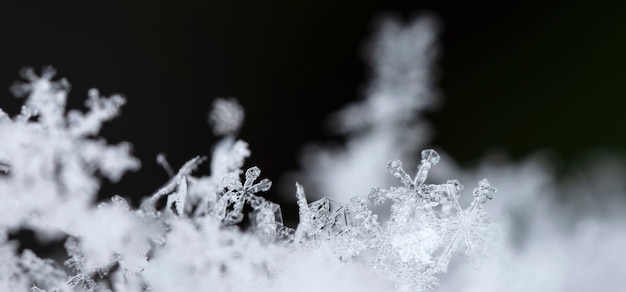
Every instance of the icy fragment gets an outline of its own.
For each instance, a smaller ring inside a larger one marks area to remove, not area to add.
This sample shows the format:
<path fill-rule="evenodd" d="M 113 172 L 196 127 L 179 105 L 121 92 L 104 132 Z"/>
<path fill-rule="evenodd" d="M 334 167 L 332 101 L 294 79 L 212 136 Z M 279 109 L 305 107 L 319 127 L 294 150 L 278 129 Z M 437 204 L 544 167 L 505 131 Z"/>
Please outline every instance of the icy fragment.
<path fill-rule="evenodd" d="M 239 190 L 243 188 L 243 186 L 241 183 L 237 173 L 232 172 L 225 175 L 222 179 L 221 185 L 225 188 L 230 191 L 235 191 Z"/>
<path fill-rule="evenodd" d="M 253 185 L 248 188 L 248 192 L 252 194 L 260 192 L 264 192 L 268 191 L 271 187 L 272 184 L 270 180 L 268 179 L 262 179 L 262 180 L 258 182 L 259 183 Z"/>
<path fill-rule="evenodd" d="M 297 202 L 299 213 L 299 223 L 296 230 L 295 229 L 294 240 L 297 242 L 301 242 L 307 235 L 312 226 L 311 218 L 305 193 L 303 187 L 298 183 L 296 183 L 296 192 Z"/>
<path fill-rule="evenodd" d="M 433 165 L 437 164 L 440 160 L 440 156 L 435 150 L 431 149 L 426 149 L 421 152 L 422 162 L 422 163 L 427 162 Z"/>
<path fill-rule="evenodd" d="M 253 210 L 250 216 L 253 230 L 264 242 L 272 242 L 277 238 L 278 232 L 283 226 L 282 213 L 279 205 L 269 201 L 263 200 L 258 207 Z"/>
<path fill-rule="evenodd" d="M 252 167 L 245 171 L 245 180 L 242 185 L 238 174 L 234 172 L 225 175 L 222 179 L 222 188 L 226 190 L 222 195 L 219 203 L 224 205 L 220 208 L 226 209 L 224 219 L 225 225 L 233 225 L 242 221 L 244 217 L 243 210 L 245 204 L 248 203 L 256 210 L 262 209 L 267 200 L 256 195 L 256 193 L 269 190 L 272 182 L 268 179 L 263 179 L 259 182 L 255 184 L 255 180 L 260 176 L 260 169 L 257 167 Z"/>
<path fill-rule="evenodd" d="M 491 199 L 493 198 L 492 193 L 496 192 L 497 190 L 489 184 L 488 180 L 486 179 L 481 179 L 483 180 L 479 181 L 479 186 L 473 190 L 473 195 L 477 201 L 477 202 L 481 203 L 485 203 L 486 201 Z"/>
<path fill-rule="evenodd" d="M 254 181 L 260 176 L 260 169 L 257 167 L 256 166 L 249 168 L 245 173 L 245 181 L 244 188 L 249 188 Z"/>
<path fill-rule="evenodd" d="M 295 233 L 294 241 L 299 242 L 308 239 L 330 239 L 334 236 L 346 230 L 351 225 L 351 216 L 345 204 L 337 202 L 328 198 L 323 198 L 313 202 L 307 203 L 304 191 L 300 184 L 296 184 L 296 189 L 297 203 L 299 207 L 299 223 Z"/>
<path fill-rule="evenodd" d="M 418 167 L 418 171 L 414 181 L 413 185 L 417 187 L 421 186 L 425 181 L 427 177 L 429 171 L 431 167 L 435 165 L 439 162 L 440 158 L 439 154 L 435 150 L 429 149 L 425 149 L 427 150 L 423 150 L 421 154 L 422 158 L 420 166 Z"/>
<path fill-rule="evenodd" d="M 347 218 L 347 224 L 335 232 L 333 241 L 335 244 L 335 249 L 343 261 L 353 260 L 356 257 L 362 257 L 370 251 L 378 246 L 382 230 L 377 217 L 369 208 L 368 204 L 363 198 L 357 197 L 353 197 L 350 202 L 344 208 L 344 213 Z"/>
<path fill-rule="evenodd" d="M 402 184 L 409 188 L 413 188 L 415 185 L 410 176 L 406 173 L 402 167 L 402 162 L 398 160 L 394 160 L 394 161 L 389 162 L 387 166 L 387 170 L 391 173 L 397 178 L 399 178 Z"/>
<path fill-rule="evenodd" d="M 348 219 L 345 213 L 345 205 L 343 204 L 327 198 L 323 198 L 308 204 L 309 230 L 308 234 L 316 237 L 318 236 L 327 237 L 342 230 L 348 223 Z"/>
<path fill-rule="evenodd" d="M 385 194 L 387 193 L 384 190 L 379 187 L 373 187 L 368 195 L 368 198 L 372 204 L 376 205 L 381 204 L 385 202 L 387 198 Z"/>
<path fill-rule="evenodd" d="M 283 226 L 278 230 L 277 237 L 278 243 L 284 246 L 289 246 L 294 243 L 295 239 L 296 230 L 290 227 L 284 226 Z"/>
<path fill-rule="evenodd" d="M 181 176 L 178 181 L 176 191 L 168 196 L 166 204 L 166 210 L 174 210 L 176 215 L 182 215 L 184 210 L 185 202 L 187 195 L 187 179 L 185 176 Z"/>
<path fill-rule="evenodd" d="M 206 156 L 196 156 L 185 163 L 173 177 L 171 177 L 169 181 L 155 192 L 147 201 L 142 204 L 142 208 L 149 208 L 153 207 L 157 200 L 159 200 L 163 196 L 171 194 L 175 192 L 176 190 L 181 188 L 180 184 L 185 180 L 186 184 L 186 178 L 202 163 L 206 160 Z M 173 200 L 172 203 L 177 200 L 180 201 L 181 193 L 177 193 L 173 195 L 180 198 L 172 198 L 167 200 Z M 235 176 L 234 180 L 238 182 L 238 180 Z M 185 197 L 187 192 L 186 190 L 184 195 Z M 184 186 L 185 190 L 188 186 Z M 167 204 L 171 207 L 170 203 Z"/>

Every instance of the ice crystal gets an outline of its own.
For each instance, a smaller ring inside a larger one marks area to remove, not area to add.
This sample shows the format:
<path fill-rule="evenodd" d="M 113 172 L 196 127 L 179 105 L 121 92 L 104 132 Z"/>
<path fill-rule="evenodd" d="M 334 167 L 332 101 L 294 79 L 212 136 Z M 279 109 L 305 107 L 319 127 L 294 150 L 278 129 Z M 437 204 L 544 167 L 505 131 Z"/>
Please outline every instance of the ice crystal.
<path fill-rule="evenodd" d="M 481 206 L 496 191 L 486 180 L 482 180 L 474 191 L 475 199 L 469 207 L 463 209 L 458 200 L 463 186 L 457 180 L 451 180 L 443 184 L 425 184 L 429 169 L 439 162 L 440 157 L 435 150 L 427 149 L 422 152 L 422 161 L 414 178 L 410 177 L 404 170 L 400 161 L 391 161 L 387 167 L 388 171 L 400 180 L 403 186 L 386 189 L 374 188 L 369 196 L 372 203 L 381 204 L 390 200 L 391 216 L 387 222 L 380 223 L 365 201 L 356 196 L 347 204 L 340 204 L 326 198 L 307 204 L 302 186 L 297 185 L 297 195 L 300 212 L 300 223 L 296 232 L 296 242 L 300 242 L 309 237 L 308 245 L 313 240 L 323 239 L 332 243 L 332 248 L 343 261 L 364 261 L 386 276 L 394 280 L 399 291 L 424 291 L 436 287 L 438 282 L 437 274 L 446 272 L 448 264 L 461 241 L 465 246 L 467 255 L 477 263 L 483 258 L 486 244 L 498 241 L 498 226 L 490 222 Z"/>
<path fill-rule="evenodd" d="M 390 216 L 386 226 L 387 231 L 383 236 L 387 242 L 379 252 L 375 261 L 379 267 L 396 276 L 403 289 L 424 289 L 437 286 L 436 274 L 446 272 L 448 264 L 459 243 L 463 241 L 466 247 L 466 254 L 478 264 L 482 257 L 485 243 L 497 240 L 498 227 L 490 222 L 482 207 L 482 203 L 491 198 L 496 189 L 490 186 L 485 178 L 474 191 L 474 200 L 468 208 L 463 209 L 458 201 L 463 185 L 456 180 L 450 180 L 443 184 L 425 184 L 429 169 L 439 162 L 440 157 L 433 149 L 422 150 L 422 160 L 414 180 L 405 172 L 400 161 L 391 161 L 387 167 L 388 171 L 401 181 L 404 186 L 386 189 L 374 188 L 369 195 L 370 200 L 376 204 L 380 204 L 388 200 L 392 202 Z"/>

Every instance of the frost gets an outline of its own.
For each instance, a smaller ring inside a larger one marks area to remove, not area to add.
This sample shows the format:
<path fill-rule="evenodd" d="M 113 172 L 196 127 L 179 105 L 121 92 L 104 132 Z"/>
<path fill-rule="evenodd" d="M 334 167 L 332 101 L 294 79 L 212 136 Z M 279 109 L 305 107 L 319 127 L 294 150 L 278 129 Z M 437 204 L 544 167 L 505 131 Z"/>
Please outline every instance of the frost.
<path fill-rule="evenodd" d="M 131 143 L 108 144 L 98 133 L 105 123 L 118 115 L 125 99 L 120 94 L 104 98 L 96 88 L 87 91 L 86 112 L 65 108 L 71 84 L 65 79 L 56 79 L 53 67 L 44 68 L 39 75 L 30 67 L 20 72 L 24 80 L 10 87 L 14 95 L 24 99 L 24 105 L 14 117 L 0 110 L 0 291 L 113 291 L 117 292 L 176 291 L 500 291 L 615 291 L 624 287 L 624 261 L 618 256 L 626 243 L 623 212 L 626 168 L 614 157 L 592 157 L 589 177 L 570 177 L 566 184 L 557 184 L 541 156 L 517 163 L 484 159 L 476 169 L 461 169 L 445 152 L 425 147 L 428 127 L 418 118 L 420 111 L 437 105 L 431 82 L 437 26 L 433 18 L 423 17 L 404 25 L 396 19 L 384 19 L 368 49 L 373 74 L 364 101 L 350 105 L 332 117 L 338 132 L 348 135 L 346 151 L 321 147 L 308 156 L 305 173 L 313 176 L 290 185 L 289 193 L 298 207 L 298 223 L 291 227 L 283 221 L 282 208 L 267 196 L 273 184 L 257 166 L 246 167 L 245 161 L 251 154 L 250 145 L 236 137 L 244 118 L 242 106 L 233 98 L 216 98 L 208 121 L 219 140 L 209 154 L 192 157 L 181 166 L 172 169 L 162 153 L 156 158 L 171 178 L 136 207 L 123 195 L 115 194 L 100 202 L 95 199 L 102 178 L 116 183 L 127 171 L 139 169 L 139 161 L 131 155 Z M 25 229 L 33 232 L 38 244 L 56 246 L 62 251 L 35 252 L 14 236 Z M 460 181 L 479 181 L 476 187 L 466 193 Z"/>
<path fill-rule="evenodd" d="M 489 238 L 491 225 L 481 207 L 494 189 L 484 180 L 474 192 L 475 200 L 468 208 L 462 210 L 457 200 L 462 187 L 456 180 L 438 185 L 425 184 L 429 169 L 440 161 L 435 150 L 424 150 L 415 179 L 403 170 L 401 161 L 391 161 L 387 168 L 404 186 L 385 189 L 375 188 L 370 197 L 375 204 L 391 201 L 391 219 L 381 223 L 371 209 L 371 204 L 357 196 L 346 203 L 324 198 L 308 203 L 301 184 L 295 186 L 301 221 L 294 228 L 284 225 L 280 206 L 261 196 L 272 187 L 271 181 L 261 177 L 261 169 L 255 166 L 242 170 L 244 160 L 250 153 L 245 142 L 235 141 L 232 135 L 224 136 L 213 152 L 210 175 L 195 174 L 208 157 L 198 156 L 190 159 L 160 188 L 135 210 L 122 196 L 115 195 L 108 201 L 94 204 L 93 193 L 97 187 L 96 172 L 113 180 L 119 179 L 123 171 L 137 167 L 137 161 L 129 157 L 129 145 L 109 146 L 102 140 L 91 140 L 103 121 L 113 116 L 119 101 L 105 102 L 94 89 L 90 92 L 91 110 L 87 115 L 73 114 L 72 120 L 61 115 L 67 88 L 51 81 L 51 70 L 38 79 L 28 74 L 30 83 L 19 86 L 20 94 L 30 90 L 36 101 L 27 103 L 33 107 L 33 111 L 23 110 L 20 120 L 5 122 L 3 134 L 11 133 L 15 135 L 11 141 L 20 145 L 4 144 L 3 149 L 13 154 L 5 158 L 9 175 L 1 187 L 22 194 L 16 199 L 4 198 L 13 205 L 4 204 L 2 227 L 10 230 L 24 226 L 51 233 L 50 238 L 66 237 L 65 245 L 67 273 L 51 260 L 39 258 L 27 249 L 20 258 L 10 252 L 5 257 L 12 273 L 20 273 L 20 277 L 7 279 L 5 285 L 33 286 L 33 291 L 100 291 L 108 288 L 117 291 L 170 291 L 176 287 L 192 290 L 220 287 L 229 291 L 243 291 L 258 285 L 270 289 L 284 285 L 282 264 L 289 257 L 302 252 L 335 260 L 330 265 L 353 265 L 368 269 L 380 278 L 379 283 L 393 283 L 398 290 L 426 290 L 436 286 L 436 274 L 445 272 L 449 260 L 461 241 L 466 244 L 468 255 L 478 259 L 485 243 L 496 238 Z M 39 169 L 21 170 L 23 161 L 34 163 Z M 161 164 L 170 168 L 163 156 L 159 156 Z M 20 272 L 19 265 L 24 265 L 28 272 Z M 84 186 L 85 181 L 95 186 L 89 188 Z M 249 226 L 241 225 L 246 217 Z M 46 101 L 48 96 L 57 102 Z M 48 147 L 40 147 L 43 140 Z"/>
<path fill-rule="evenodd" d="M 117 116 L 125 100 L 120 96 L 102 97 L 97 89 L 89 89 L 85 112 L 65 109 L 70 84 L 64 79 L 54 80 L 55 71 L 45 67 L 39 76 L 33 69 L 25 69 L 22 74 L 26 82 L 15 84 L 11 89 L 16 96 L 25 97 L 25 106 L 13 119 L 3 112 L 0 118 L 0 202 L 0 289 L 8 291 L 292 291 L 425 291 L 434 289 L 443 282 L 438 278 L 448 270 L 449 263 L 460 247 L 473 262 L 479 263 L 499 240 L 499 228 L 487 216 L 483 205 L 491 199 L 495 190 L 486 179 L 480 180 L 469 205 L 460 202 L 463 185 L 457 180 L 428 184 L 429 173 L 442 159 L 434 149 L 424 149 L 415 174 L 406 171 L 401 160 L 390 159 L 375 167 L 386 169 L 401 185 L 372 188 L 366 200 L 367 192 L 342 200 L 316 195 L 316 200 L 308 201 L 303 185 L 297 181 L 295 191 L 299 220 L 295 226 L 284 225 L 281 207 L 266 196 L 272 185 L 257 166 L 245 167 L 245 159 L 251 155 L 248 143 L 235 138 L 243 120 L 243 110 L 235 99 L 216 99 L 208 120 L 219 139 L 209 156 L 194 156 L 175 171 L 161 154 L 156 158 L 171 178 L 135 208 L 124 196 L 116 194 L 101 202 L 95 201 L 102 177 L 116 183 L 127 171 L 139 169 L 139 161 L 130 155 L 131 143 L 110 145 L 98 135 L 103 123 Z M 373 119 L 347 122 L 346 130 L 363 123 L 376 128 L 374 137 L 406 122 L 411 114 L 395 115 L 396 110 L 422 108 L 424 100 L 413 100 L 425 94 L 426 73 L 414 68 L 429 60 L 432 36 L 428 34 L 433 24 L 426 21 L 413 23 L 406 32 L 396 23 L 388 23 L 382 30 L 381 41 L 372 53 L 380 58 L 378 75 L 372 83 L 372 99 L 348 111 L 374 110 Z M 21 250 L 10 234 L 23 229 L 34 230 L 41 245 L 64 242 L 62 254 L 41 255 L 27 249 Z M 374 209 L 389 207 L 388 218 L 380 218 Z M 408 74 L 395 83 L 398 72 L 407 70 Z M 391 95 L 400 97 L 391 103 L 382 99 Z M 416 44 L 414 36 L 427 34 L 426 38 Z M 389 46 L 391 41 L 400 43 L 401 47 Z M 387 143 L 399 143 L 395 136 Z"/>

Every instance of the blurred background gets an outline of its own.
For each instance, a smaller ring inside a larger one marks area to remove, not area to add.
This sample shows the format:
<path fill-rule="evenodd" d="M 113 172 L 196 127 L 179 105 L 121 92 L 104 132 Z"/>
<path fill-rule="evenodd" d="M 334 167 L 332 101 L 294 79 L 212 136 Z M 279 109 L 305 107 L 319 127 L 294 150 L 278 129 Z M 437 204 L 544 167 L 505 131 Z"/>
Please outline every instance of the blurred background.
<path fill-rule="evenodd" d="M 128 99 L 121 116 L 105 125 L 101 135 L 112 143 L 127 141 L 134 145 L 134 153 L 142 162 L 141 170 L 125 176 L 119 184 L 104 183 L 101 198 L 116 194 L 136 199 L 149 195 L 167 180 L 167 174 L 156 162 L 156 155 L 163 152 L 174 169 L 196 155 L 208 155 L 217 139 L 211 132 L 206 118 L 212 102 L 217 97 L 236 97 L 245 109 L 246 117 L 239 137 L 248 142 L 252 153 L 246 164 L 260 166 L 263 176 L 277 182 L 285 171 L 299 168 L 297 159 L 303 143 L 334 139 L 323 126 L 327 115 L 362 97 L 369 72 L 361 48 L 373 30 L 373 20 L 382 13 L 392 13 L 406 20 L 423 11 L 438 16 L 441 25 L 438 86 L 443 102 L 439 108 L 426 114 L 435 131 L 431 143 L 447 152 L 462 165 L 471 165 L 486 152 L 501 151 L 516 159 L 540 149 L 550 149 L 559 163 L 555 167 L 562 173 L 576 167 L 578 159 L 593 151 L 613 151 L 620 154 L 626 149 L 625 89 L 626 67 L 626 2 L 594 1 L 593 6 L 584 1 L 372 1 L 87 1 L 69 0 L 65 1 L 3 1 L 0 5 L 0 108 L 12 115 L 17 114 L 22 101 L 10 96 L 9 89 L 22 67 L 51 65 L 73 85 L 68 102 L 72 108 L 82 108 L 88 88 L 98 88 L 103 95 L 122 94 Z M 280 200 L 271 189 L 266 196 L 276 202 Z"/>

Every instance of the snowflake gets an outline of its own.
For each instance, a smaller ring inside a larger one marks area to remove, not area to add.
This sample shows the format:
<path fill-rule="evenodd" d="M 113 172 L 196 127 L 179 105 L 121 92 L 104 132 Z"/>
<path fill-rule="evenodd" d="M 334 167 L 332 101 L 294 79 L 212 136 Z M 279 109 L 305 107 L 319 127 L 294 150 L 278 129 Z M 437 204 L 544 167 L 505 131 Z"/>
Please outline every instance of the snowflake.
<path fill-rule="evenodd" d="M 300 221 L 296 230 L 294 242 L 309 248 L 327 244 L 342 261 L 367 263 L 396 283 L 399 291 L 421 291 L 430 290 L 438 286 L 437 274 L 446 272 L 449 262 L 461 241 L 465 243 L 467 255 L 478 264 L 488 246 L 498 240 L 498 227 L 488 219 L 481 205 L 491 198 L 496 189 L 490 186 L 486 179 L 480 181 L 478 186 L 474 191 L 474 200 L 468 208 L 463 209 L 458 200 L 463 187 L 457 180 L 451 180 L 443 184 L 425 184 L 430 168 L 439 162 L 440 156 L 435 150 L 427 149 L 422 152 L 422 161 L 414 178 L 410 177 L 402 167 L 401 161 L 390 161 L 386 169 L 399 180 L 403 186 L 386 189 L 374 188 L 369 195 L 370 201 L 375 205 L 390 201 L 390 218 L 381 224 L 368 203 L 359 197 L 354 197 L 346 204 L 323 198 L 308 204 L 302 185 L 296 184 L 296 192 Z"/>
<path fill-rule="evenodd" d="M 440 161 L 440 156 L 432 149 L 422 150 L 422 160 L 416 175 L 413 179 L 405 172 L 400 161 L 391 161 L 386 168 L 405 186 L 386 189 L 373 188 L 368 198 L 376 205 L 391 200 L 390 218 L 385 226 L 384 241 L 374 261 L 377 265 L 398 279 L 401 289 L 431 289 L 437 286 L 438 280 L 434 275 L 447 271 L 448 264 L 461 240 L 465 243 L 467 255 L 477 264 L 484 255 L 486 245 L 499 240 L 498 225 L 492 224 L 482 208 L 482 204 L 492 197 L 492 193 L 496 191 L 485 179 L 481 180 L 478 187 L 473 191 L 474 199 L 469 208 L 463 209 L 458 200 L 463 187 L 457 180 L 450 180 L 443 184 L 425 184 L 429 169 Z"/>

